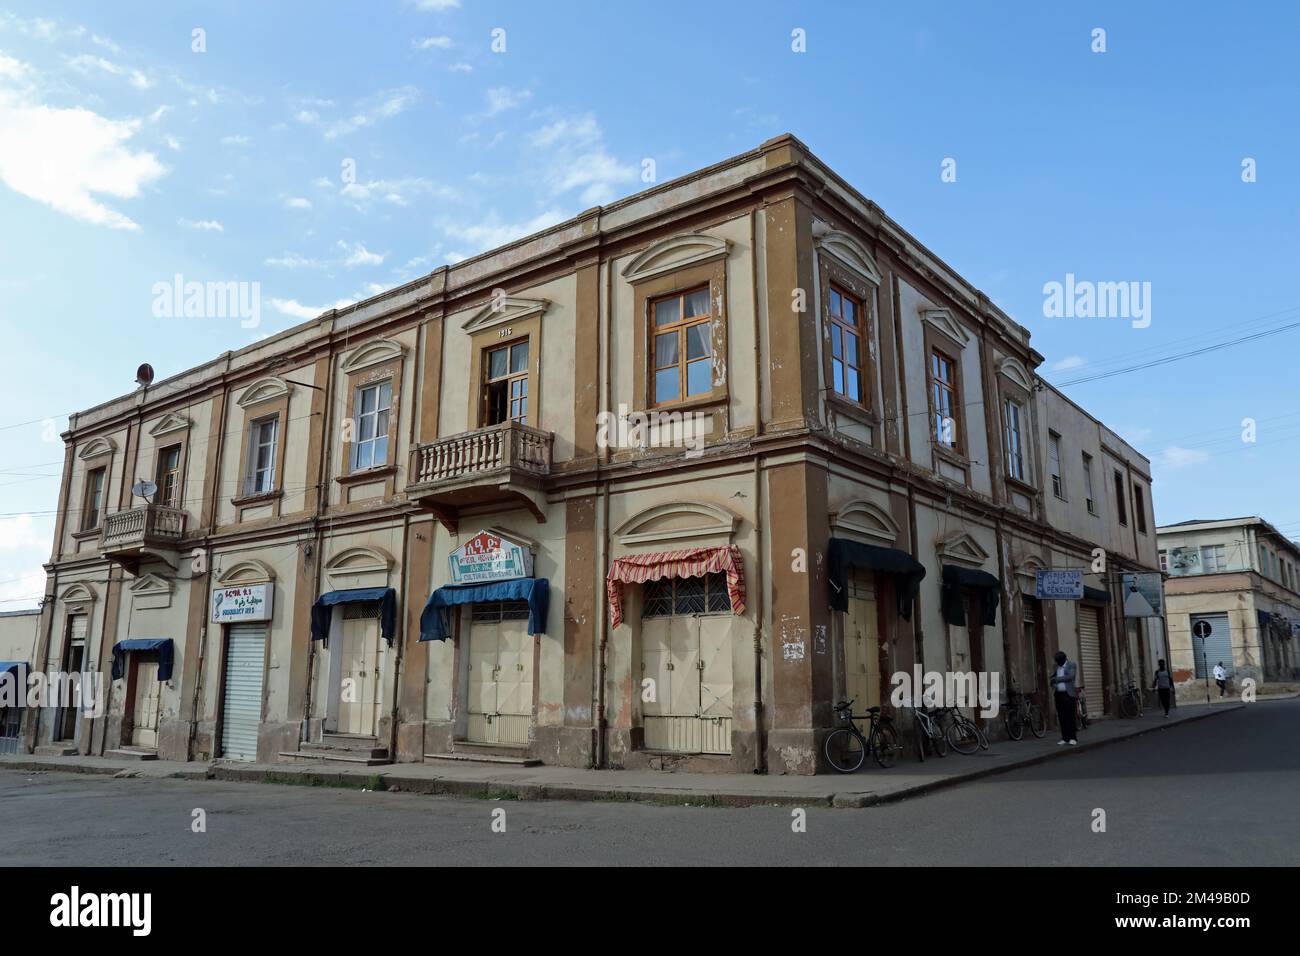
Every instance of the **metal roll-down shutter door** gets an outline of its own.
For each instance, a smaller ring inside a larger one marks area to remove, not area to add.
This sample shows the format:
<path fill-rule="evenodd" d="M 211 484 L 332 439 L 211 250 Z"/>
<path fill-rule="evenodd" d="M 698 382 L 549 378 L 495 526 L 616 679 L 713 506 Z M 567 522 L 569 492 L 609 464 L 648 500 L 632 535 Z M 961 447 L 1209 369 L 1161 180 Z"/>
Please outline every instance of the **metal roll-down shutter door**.
<path fill-rule="evenodd" d="M 256 760 L 258 732 L 260 722 L 266 635 L 266 624 L 235 624 L 230 626 L 227 647 L 224 690 L 222 736 L 222 758 L 250 761 Z"/>

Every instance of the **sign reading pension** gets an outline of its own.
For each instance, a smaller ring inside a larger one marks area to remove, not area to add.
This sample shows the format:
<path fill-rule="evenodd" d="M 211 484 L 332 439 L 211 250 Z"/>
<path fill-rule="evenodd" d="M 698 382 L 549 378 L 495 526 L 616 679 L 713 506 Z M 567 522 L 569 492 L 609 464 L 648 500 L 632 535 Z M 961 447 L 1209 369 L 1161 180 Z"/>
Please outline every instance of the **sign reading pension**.
<path fill-rule="evenodd" d="M 487 532 L 479 532 L 449 556 L 451 577 L 454 584 L 469 584 L 509 580 L 533 576 L 533 556 L 528 549 L 498 535 Z"/>
<path fill-rule="evenodd" d="M 261 584 L 215 589 L 212 593 L 212 604 L 211 621 L 215 623 L 270 621 L 273 611 L 273 584 Z"/>
<path fill-rule="evenodd" d="M 1036 570 L 1036 598 L 1042 600 L 1081 600 L 1083 596 L 1083 569 L 1067 570 Z"/>

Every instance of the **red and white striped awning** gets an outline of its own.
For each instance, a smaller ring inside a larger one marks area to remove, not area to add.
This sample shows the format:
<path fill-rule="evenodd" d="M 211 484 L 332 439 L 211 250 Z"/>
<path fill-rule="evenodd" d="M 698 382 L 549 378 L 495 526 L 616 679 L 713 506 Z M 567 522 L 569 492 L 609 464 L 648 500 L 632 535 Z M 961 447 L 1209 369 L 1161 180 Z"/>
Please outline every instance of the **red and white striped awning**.
<path fill-rule="evenodd" d="M 719 547 L 705 547 L 622 557 L 614 561 L 607 576 L 607 596 L 610 608 L 612 626 L 617 628 L 622 621 L 623 585 L 672 578 L 702 577 L 710 573 L 725 572 L 733 613 L 743 614 L 745 609 L 745 590 L 742 555 L 738 545 Z"/>

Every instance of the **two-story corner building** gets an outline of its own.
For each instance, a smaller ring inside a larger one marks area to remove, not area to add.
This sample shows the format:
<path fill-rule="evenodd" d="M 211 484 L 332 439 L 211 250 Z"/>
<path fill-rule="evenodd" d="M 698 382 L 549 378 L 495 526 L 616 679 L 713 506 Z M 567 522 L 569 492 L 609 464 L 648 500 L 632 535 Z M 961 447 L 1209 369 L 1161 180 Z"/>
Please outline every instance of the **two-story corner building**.
<path fill-rule="evenodd" d="M 816 773 L 837 698 L 887 705 L 893 673 L 914 669 L 1008 672 L 1023 689 L 1045 690 L 1047 660 L 1058 646 L 1080 661 L 1094 710 L 1126 674 L 1145 680 L 1161 637 L 1121 618 L 1118 573 L 1156 568 L 1148 461 L 1037 377 L 1030 335 L 792 137 L 788 136 L 264 340 L 72 418 L 37 658 L 40 667 L 112 671 L 111 698 L 103 719 L 36 713 L 27 724 L 28 746 L 100 752 L 123 748 L 188 759 L 408 761 L 489 757 L 586 766 Z M 1099 554 L 1107 561 L 1080 602 L 1035 602 L 1036 568 L 1092 568 Z M 131 494 L 140 478 L 158 485 L 148 502 Z"/>
<path fill-rule="evenodd" d="M 1260 682 L 1300 680 L 1300 548 L 1264 519 L 1253 517 L 1185 521 L 1157 528 L 1160 566 L 1166 573 L 1166 617 L 1174 677 L 1195 698 L 1220 661 L 1235 685 L 1248 678 Z"/>

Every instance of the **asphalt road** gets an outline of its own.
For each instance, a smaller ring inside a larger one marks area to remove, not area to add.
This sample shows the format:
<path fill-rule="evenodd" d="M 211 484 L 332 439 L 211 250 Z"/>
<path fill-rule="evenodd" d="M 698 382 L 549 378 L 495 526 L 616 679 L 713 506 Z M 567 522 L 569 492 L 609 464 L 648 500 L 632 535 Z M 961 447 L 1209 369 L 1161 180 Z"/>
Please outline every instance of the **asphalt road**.
<path fill-rule="evenodd" d="M 122 779 L 73 774 L 0 771 L 0 865 L 387 865 L 616 864 L 753 865 L 757 864 L 1154 865 L 1298 865 L 1300 857 L 1300 700 L 1268 702 L 892 805 L 862 809 L 808 809 L 805 832 L 793 832 L 790 808 L 717 809 L 610 803 L 488 801 L 261 784 Z M 193 833 L 190 826 L 196 807 L 206 812 L 206 833 Z M 1096 809 L 1105 811 L 1105 832 L 1093 832 Z M 496 810 L 504 810 L 505 833 L 492 830 Z"/>

